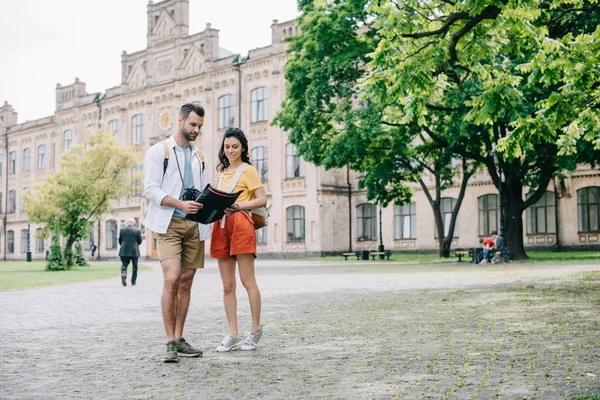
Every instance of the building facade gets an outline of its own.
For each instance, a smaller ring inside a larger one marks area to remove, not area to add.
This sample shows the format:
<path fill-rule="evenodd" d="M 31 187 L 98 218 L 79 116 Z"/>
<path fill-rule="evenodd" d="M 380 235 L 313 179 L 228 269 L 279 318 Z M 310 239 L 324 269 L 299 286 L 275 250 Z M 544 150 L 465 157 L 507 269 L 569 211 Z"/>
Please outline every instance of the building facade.
<path fill-rule="evenodd" d="M 271 123 L 285 96 L 284 66 L 286 61 L 285 37 L 299 32 L 295 22 L 272 22 L 272 45 L 251 50 L 245 58 L 219 47 L 219 32 L 208 24 L 202 32 L 189 35 L 189 0 L 165 0 L 147 5 L 148 24 L 146 49 L 133 53 L 122 52 L 122 83 L 101 93 L 87 93 L 85 83 L 76 78 L 72 85 L 56 85 L 56 109 L 53 116 L 18 124 L 16 112 L 7 101 L 0 108 L 0 130 L 3 140 L 0 156 L 0 212 L 2 216 L 0 252 L 5 259 L 24 259 L 29 246 L 33 258 L 43 258 L 48 239 L 36 237 L 41 228 L 29 222 L 24 210 L 23 193 L 56 169 L 62 153 L 74 144 L 84 142 L 86 132 L 104 121 L 122 146 L 134 144 L 143 154 L 151 145 L 175 132 L 180 105 L 198 101 L 206 110 L 204 130 L 196 143 L 204 152 L 216 179 L 216 160 L 223 133 L 230 126 L 239 126 L 249 138 L 252 162 L 258 169 L 267 191 L 270 214 L 269 226 L 257 231 L 260 254 L 284 257 L 314 256 L 351 250 L 376 249 L 381 241 L 387 250 L 437 250 L 433 214 L 422 190 L 415 188 L 413 204 L 401 207 L 392 205 L 382 210 L 367 201 L 365 192 L 358 189 L 357 176 L 347 169 L 325 170 L 305 162 L 297 154 L 286 133 Z M 555 246 L 558 240 L 564 246 L 597 246 L 600 242 L 600 171 L 583 167 L 560 182 L 559 191 L 550 186 L 545 197 L 524 215 L 526 246 Z M 486 175 L 472 177 L 460 214 L 453 244 L 456 248 L 478 246 L 478 239 L 498 227 L 498 192 Z M 85 245 L 92 239 L 98 247 L 98 255 L 103 258 L 118 257 L 118 231 L 128 218 L 135 217 L 143 233 L 142 257 L 157 258 L 155 235 L 141 225 L 148 205 L 141 187 L 130 197 L 113 201 L 111 214 L 104 214 Z M 450 210 L 459 192 L 457 187 L 444 191 L 443 210 Z M 144 172 L 141 164 L 132 169 L 132 173 Z"/>

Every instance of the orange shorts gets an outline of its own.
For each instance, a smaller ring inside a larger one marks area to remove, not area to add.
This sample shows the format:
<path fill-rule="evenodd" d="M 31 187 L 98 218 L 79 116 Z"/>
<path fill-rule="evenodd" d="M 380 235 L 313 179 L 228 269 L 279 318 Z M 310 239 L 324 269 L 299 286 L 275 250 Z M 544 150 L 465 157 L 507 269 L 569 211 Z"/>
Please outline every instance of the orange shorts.
<path fill-rule="evenodd" d="M 245 212 L 238 212 L 226 218 L 225 228 L 221 228 L 221 221 L 217 221 L 213 225 L 210 247 L 210 257 L 220 259 L 229 258 L 239 254 L 254 254 L 256 257 L 256 235 L 253 222 L 249 214 Z"/>

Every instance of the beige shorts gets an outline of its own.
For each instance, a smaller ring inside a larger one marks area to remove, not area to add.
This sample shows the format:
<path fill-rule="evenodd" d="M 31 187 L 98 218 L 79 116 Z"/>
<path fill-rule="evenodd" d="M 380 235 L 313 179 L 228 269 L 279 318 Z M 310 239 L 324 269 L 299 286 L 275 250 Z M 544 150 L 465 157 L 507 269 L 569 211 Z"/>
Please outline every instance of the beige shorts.
<path fill-rule="evenodd" d="M 166 233 L 163 234 L 157 233 L 159 260 L 161 261 L 172 259 L 177 259 L 181 260 L 181 268 L 192 269 L 204 268 L 205 250 L 205 242 L 199 239 L 199 234 L 198 223 L 188 220 L 180 218 L 172 218 Z"/>

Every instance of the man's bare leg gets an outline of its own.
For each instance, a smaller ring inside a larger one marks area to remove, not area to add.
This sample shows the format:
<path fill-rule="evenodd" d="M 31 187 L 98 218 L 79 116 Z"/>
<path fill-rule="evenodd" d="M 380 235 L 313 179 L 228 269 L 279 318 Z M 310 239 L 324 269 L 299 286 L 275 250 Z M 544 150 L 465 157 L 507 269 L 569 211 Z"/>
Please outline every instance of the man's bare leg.
<path fill-rule="evenodd" d="M 181 260 L 177 259 L 169 259 L 161 262 L 164 278 L 163 290 L 161 300 L 163 321 L 166 333 L 167 341 L 177 340 L 176 333 L 176 325 L 178 310 L 178 293 L 182 278 Z"/>
<path fill-rule="evenodd" d="M 183 269 L 181 271 L 181 278 L 179 286 L 177 302 L 178 307 L 177 309 L 175 329 L 175 338 L 178 339 L 183 337 L 183 331 L 188 311 L 191 298 L 191 290 L 196 269 Z"/>

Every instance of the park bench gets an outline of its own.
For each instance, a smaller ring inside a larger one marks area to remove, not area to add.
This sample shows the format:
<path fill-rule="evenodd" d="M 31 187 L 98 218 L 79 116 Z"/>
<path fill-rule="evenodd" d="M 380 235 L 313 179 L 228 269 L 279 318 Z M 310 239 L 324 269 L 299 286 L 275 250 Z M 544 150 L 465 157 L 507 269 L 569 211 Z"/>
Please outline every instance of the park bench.
<path fill-rule="evenodd" d="M 342 255 L 346 261 L 347 259 L 348 261 L 348 257 L 355 256 L 358 261 L 360 258 L 360 253 L 358 252 L 348 252 L 346 253 L 342 253 Z"/>
<path fill-rule="evenodd" d="M 374 262 L 376 256 L 385 256 L 389 262 L 389 260 L 391 255 L 391 250 L 387 250 L 383 252 L 375 251 L 371 251 L 370 254 L 371 257 Z M 383 260 L 383 257 L 379 257 L 382 258 Z"/>
<path fill-rule="evenodd" d="M 472 256 L 472 254 L 470 250 L 467 250 L 463 248 L 457 248 L 454 253 L 457 258 L 458 258 L 458 262 L 463 262 L 462 257 L 468 256 Z"/>

